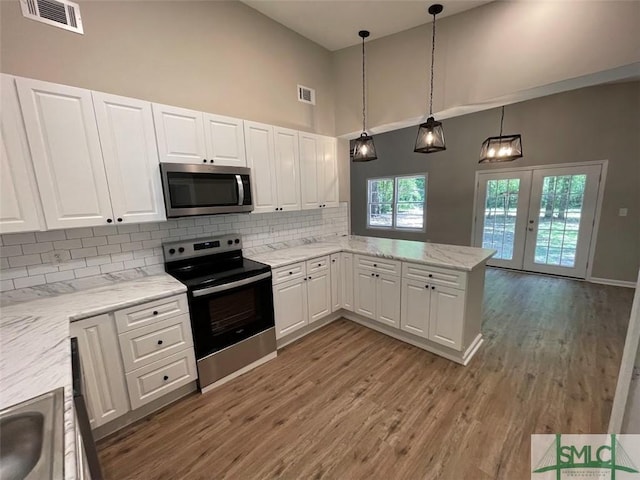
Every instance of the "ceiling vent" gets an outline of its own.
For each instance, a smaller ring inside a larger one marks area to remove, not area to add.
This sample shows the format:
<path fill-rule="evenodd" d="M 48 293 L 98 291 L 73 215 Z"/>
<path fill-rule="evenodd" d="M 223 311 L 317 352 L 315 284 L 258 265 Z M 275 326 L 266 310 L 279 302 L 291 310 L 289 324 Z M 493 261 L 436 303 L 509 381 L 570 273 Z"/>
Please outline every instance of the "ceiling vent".
<path fill-rule="evenodd" d="M 298 95 L 298 101 L 309 104 L 314 105 L 316 104 L 316 93 L 315 89 L 312 89 L 301 85 L 297 85 Z"/>
<path fill-rule="evenodd" d="M 20 0 L 23 16 L 54 26 L 68 30 L 76 33 L 83 34 L 83 30 L 79 6 L 78 4 L 65 0 Z"/>

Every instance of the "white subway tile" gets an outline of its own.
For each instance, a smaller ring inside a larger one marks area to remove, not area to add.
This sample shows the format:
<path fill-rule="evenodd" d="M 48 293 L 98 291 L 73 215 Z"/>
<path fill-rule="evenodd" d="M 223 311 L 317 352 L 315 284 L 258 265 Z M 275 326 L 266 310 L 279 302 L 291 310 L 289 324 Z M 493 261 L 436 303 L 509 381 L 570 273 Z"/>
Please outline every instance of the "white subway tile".
<path fill-rule="evenodd" d="M 37 276 L 26 277 L 12 280 L 16 289 L 25 288 L 38 285 L 45 284 L 46 280 L 44 275 L 35 275 Z"/>
<path fill-rule="evenodd" d="M 66 271 L 46 274 L 45 277 L 47 283 L 51 283 L 68 280 L 74 279 L 74 272 L 70 270 L 71 271 Z"/>
<path fill-rule="evenodd" d="M 103 255 L 105 256 L 91 257 L 86 259 L 86 264 L 89 268 L 89 266 L 103 265 L 111 263 L 111 256 L 109 255 Z"/>
<path fill-rule="evenodd" d="M 9 263 L 7 258 L 0 258 L 0 269 L 3 269 L 10 268 Z"/>
<path fill-rule="evenodd" d="M 135 259 L 133 260 L 129 260 L 124 262 L 124 268 L 127 269 L 131 269 L 135 268 L 144 267 L 145 265 L 145 260 L 143 259 Z"/>
<path fill-rule="evenodd" d="M 64 262 L 71 259 L 71 255 L 69 250 L 56 250 L 41 254 L 42 264 L 56 264 L 60 262 Z"/>
<path fill-rule="evenodd" d="M 154 256 L 154 254 L 153 249 L 144 249 L 142 250 L 138 250 L 133 252 L 134 256 L 134 259 L 144 258 Z"/>
<path fill-rule="evenodd" d="M 132 242 L 139 241 L 147 240 L 151 239 L 151 232 L 136 232 L 138 233 L 133 233 L 130 235 L 131 239 Z"/>
<path fill-rule="evenodd" d="M 86 261 L 83 257 L 82 259 L 78 259 L 69 261 L 62 263 L 58 266 L 59 270 L 62 271 L 73 270 L 85 267 L 86 265 Z"/>
<path fill-rule="evenodd" d="M 43 243 L 26 244 L 22 245 L 22 249 L 24 254 L 44 253 L 49 252 L 54 250 L 52 242 L 41 242 Z"/>
<path fill-rule="evenodd" d="M 129 224 L 125 225 L 119 225 L 117 226 L 117 230 L 119 234 L 127 234 L 132 233 L 139 232 L 139 225 L 137 224 Z"/>
<path fill-rule="evenodd" d="M 12 245 L 27 244 L 32 243 L 36 243 L 36 238 L 34 233 L 17 233 L 15 234 L 9 234 L 3 235 L 3 245 L 7 246 Z"/>
<path fill-rule="evenodd" d="M 120 262 L 124 262 L 126 260 L 133 260 L 133 254 L 132 252 L 128 252 L 126 253 L 112 254 L 111 257 L 112 263 Z"/>
<path fill-rule="evenodd" d="M 98 254 L 101 255 L 108 255 L 121 252 L 121 245 L 120 244 L 116 244 L 112 245 L 98 246 Z"/>
<path fill-rule="evenodd" d="M 9 263 L 12 268 L 25 266 L 32 265 L 37 265 L 42 263 L 42 260 L 40 254 L 34 254 L 30 255 L 26 255 L 14 257 L 9 257 Z"/>
<path fill-rule="evenodd" d="M 43 275 L 49 273 L 53 273 L 59 271 L 58 267 L 53 265 L 44 265 L 40 265 L 32 266 L 27 267 L 29 277 L 30 276 Z"/>
<path fill-rule="evenodd" d="M 56 250 L 60 249 L 61 250 L 68 250 L 73 249 L 82 248 L 82 243 L 80 239 L 70 239 L 72 240 L 57 241 L 53 242 L 53 245 Z"/>
<path fill-rule="evenodd" d="M 163 257 L 161 256 L 153 256 L 151 257 L 147 257 L 144 259 L 147 266 L 149 266 L 163 263 Z"/>
<path fill-rule="evenodd" d="M 86 238 L 94 236 L 93 228 L 88 227 L 86 228 L 78 228 L 66 230 L 66 235 L 67 239 L 77 239 Z"/>
<path fill-rule="evenodd" d="M 94 266 L 90 267 L 82 268 L 74 270 L 74 274 L 76 278 L 82 278 L 91 276 L 100 275 L 101 271 L 99 266 Z"/>
<path fill-rule="evenodd" d="M 97 248 L 95 247 L 87 247 L 85 248 L 73 249 L 69 252 L 71 252 L 71 258 L 73 259 L 90 257 L 94 257 L 98 255 Z"/>
<path fill-rule="evenodd" d="M 161 247 L 162 242 L 158 239 L 153 239 L 155 240 L 146 240 L 142 242 L 143 246 L 144 249 Z"/>
<path fill-rule="evenodd" d="M 184 218 L 178 220 L 178 227 L 182 228 L 195 226 L 195 220 L 192 218 Z"/>
<path fill-rule="evenodd" d="M 9 291 L 14 289 L 15 288 L 13 280 L 0 280 L 0 291 L 4 292 L 5 291 Z"/>
<path fill-rule="evenodd" d="M 9 257 L 20 256 L 23 254 L 22 249 L 20 245 L 13 245 L 9 246 L 1 246 L 0 249 L 0 257 L 4 258 Z"/>
<path fill-rule="evenodd" d="M 51 231 L 39 232 L 35 232 L 37 242 L 47 242 L 47 241 L 51 242 L 56 241 L 65 240 L 66 238 L 65 230 L 53 230 Z"/>
<path fill-rule="evenodd" d="M 160 225 L 157 223 L 147 223 L 145 224 L 141 224 L 140 227 L 140 232 L 149 232 L 156 231 L 160 229 Z"/>
<path fill-rule="evenodd" d="M 136 242 L 124 243 L 120 245 L 122 253 L 123 252 L 130 252 L 135 250 L 139 250 L 143 249 L 143 243 L 140 241 L 134 241 Z"/>
<path fill-rule="evenodd" d="M 11 279 L 30 276 L 29 275 L 26 267 L 20 267 L 18 268 L 12 268 L 0 270 L 0 278 L 5 279 Z"/>
<path fill-rule="evenodd" d="M 85 247 L 95 247 L 100 246 L 107 245 L 107 237 L 105 236 L 92 236 L 94 237 L 84 238 L 82 240 L 82 246 Z"/>
<path fill-rule="evenodd" d="M 108 225 L 109 226 L 93 227 L 93 230 L 94 236 L 102 236 L 113 235 L 117 234 L 117 228 L 116 226 Z"/>
<path fill-rule="evenodd" d="M 117 235 L 111 235 L 107 236 L 108 244 L 116 244 L 127 243 L 131 241 L 130 236 L 129 234 L 119 234 Z"/>
<path fill-rule="evenodd" d="M 124 266 L 123 262 L 117 262 L 115 263 L 111 263 L 102 265 L 100 268 L 102 274 L 104 274 L 123 270 Z"/>

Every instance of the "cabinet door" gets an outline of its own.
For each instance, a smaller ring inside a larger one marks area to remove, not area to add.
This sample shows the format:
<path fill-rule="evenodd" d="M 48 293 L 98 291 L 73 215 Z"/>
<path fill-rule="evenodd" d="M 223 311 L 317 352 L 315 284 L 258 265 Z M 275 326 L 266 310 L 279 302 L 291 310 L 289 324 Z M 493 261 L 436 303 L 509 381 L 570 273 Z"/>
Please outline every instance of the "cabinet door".
<path fill-rule="evenodd" d="M 307 281 L 302 278 L 288 282 L 273 286 L 274 307 L 276 331 L 276 337 L 281 338 L 308 324 Z"/>
<path fill-rule="evenodd" d="M 42 226 L 40 222 L 41 214 L 32 163 L 18 101 L 14 78 L 3 73 L 0 77 L 1 110 L 0 108 L 0 233 L 9 233 L 41 230 Z"/>
<path fill-rule="evenodd" d="M 283 211 L 301 210 L 300 177 L 300 164 L 299 151 L 298 132 L 293 130 L 286 129 L 278 127 L 274 127 L 275 158 L 277 193 L 277 204 Z"/>
<path fill-rule="evenodd" d="M 307 283 L 309 316 L 309 324 L 328 315 L 332 312 L 331 288 L 330 269 L 326 269 L 309 275 Z"/>
<path fill-rule="evenodd" d="M 403 278 L 401 292 L 402 299 L 401 306 L 401 329 L 405 331 L 424 338 L 428 338 L 429 328 L 430 287 L 422 281 Z"/>
<path fill-rule="evenodd" d="M 254 207 L 253 213 L 276 211 L 278 207 L 277 202 L 276 172 L 274 156 L 273 135 L 273 126 L 251 122 L 245 122 L 247 165 L 251 170 L 252 191 Z"/>
<path fill-rule="evenodd" d="M 343 306 L 342 295 L 343 294 L 342 287 L 343 278 L 342 271 L 342 262 L 341 253 L 332 254 L 330 258 L 331 284 L 331 292 L 332 312 L 339 310 Z"/>
<path fill-rule="evenodd" d="M 401 283 L 400 278 L 391 275 L 379 274 L 380 276 L 376 278 L 377 282 L 376 289 L 376 306 L 377 320 L 384 324 L 399 328 L 400 324 Z"/>
<path fill-rule="evenodd" d="M 323 145 L 323 159 L 322 163 L 323 167 L 322 184 L 322 204 L 326 207 L 337 207 L 339 204 L 339 186 L 337 160 L 337 140 L 332 137 L 322 137 Z"/>
<path fill-rule="evenodd" d="M 429 339 L 438 343 L 457 350 L 461 350 L 463 334 L 464 300 L 464 291 L 455 289 L 448 287 L 435 286 L 431 291 L 430 319 L 429 324 Z"/>
<path fill-rule="evenodd" d="M 354 281 L 353 258 L 353 254 L 349 253 L 341 253 L 342 263 L 341 267 L 342 273 L 342 294 L 343 308 L 350 311 L 354 311 Z"/>
<path fill-rule="evenodd" d="M 87 90 L 28 79 L 18 78 L 16 82 L 39 190 L 47 226 L 51 229 L 102 225 L 112 218 L 112 212 L 109 193 L 92 101 L 91 92 Z"/>
<path fill-rule="evenodd" d="M 136 223 L 166 220 L 158 157 L 151 106 L 149 102 L 97 92 L 92 92 L 93 101 L 108 182 L 113 212 L 116 221 Z"/>
<path fill-rule="evenodd" d="M 376 281 L 375 274 L 370 271 L 362 269 L 354 269 L 355 276 L 354 289 L 355 290 L 354 307 L 355 307 L 354 311 L 359 314 L 372 319 L 376 319 Z"/>
<path fill-rule="evenodd" d="M 207 158 L 209 162 L 218 165 L 240 167 L 247 167 L 245 151 L 244 126 L 242 120 L 234 118 L 205 113 L 204 118 L 205 138 L 206 142 Z"/>
<path fill-rule="evenodd" d="M 70 323 L 70 335 L 78 338 L 79 349 L 87 403 L 91 426 L 95 428 L 117 418 L 130 410 L 123 368 L 120 355 L 119 345 L 114 322 L 110 316 L 106 314 Z"/>
<path fill-rule="evenodd" d="M 318 167 L 320 159 L 323 154 L 322 146 L 319 141 L 319 139 L 316 135 L 304 133 L 299 133 L 300 159 L 301 185 L 301 197 L 302 209 L 312 209 L 319 208 L 321 204 L 320 192 L 318 188 L 319 182 L 319 177 L 323 173 L 322 169 Z"/>
<path fill-rule="evenodd" d="M 209 160 L 206 154 L 206 148 L 203 117 L 201 112 L 170 106 L 158 104 L 153 104 L 153 109 L 155 129 L 160 161 L 172 163 L 203 163 Z"/>

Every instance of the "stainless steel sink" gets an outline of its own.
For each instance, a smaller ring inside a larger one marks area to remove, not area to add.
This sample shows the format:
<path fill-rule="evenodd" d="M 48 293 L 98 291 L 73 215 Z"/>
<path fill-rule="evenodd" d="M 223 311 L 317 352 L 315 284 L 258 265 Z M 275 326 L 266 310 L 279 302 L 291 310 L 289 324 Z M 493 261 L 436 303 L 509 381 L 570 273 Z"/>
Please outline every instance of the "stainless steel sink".
<path fill-rule="evenodd" d="M 41 396 L 34 398 L 0 411 L 0 480 L 14 480 L 57 479 L 63 477 L 63 459 L 64 455 L 63 446 L 63 389 L 58 389 Z"/>

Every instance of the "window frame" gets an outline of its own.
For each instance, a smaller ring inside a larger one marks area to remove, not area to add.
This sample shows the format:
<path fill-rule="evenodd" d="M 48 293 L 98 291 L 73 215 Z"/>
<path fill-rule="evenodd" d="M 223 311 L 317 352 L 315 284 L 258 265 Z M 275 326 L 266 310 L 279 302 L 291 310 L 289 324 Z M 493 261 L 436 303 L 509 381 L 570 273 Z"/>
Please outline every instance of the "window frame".
<path fill-rule="evenodd" d="M 366 229 L 381 230 L 422 233 L 426 233 L 428 173 L 420 173 L 384 176 L 367 178 L 366 200 Z M 419 202 L 398 202 L 398 180 L 405 178 L 414 178 L 417 177 L 424 177 L 424 184 L 425 186 L 423 208 L 423 223 L 422 228 L 403 227 L 397 225 L 397 213 L 398 203 L 421 203 Z M 371 218 L 371 205 L 387 205 L 390 203 L 371 203 L 371 183 L 375 181 L 380 181 L 382 180 L 391 180 L 393 183 L 393 199 L 391 204 L 392 214 L 392 221 L 391 226 L 372 225 L 370 222 Z"/>

